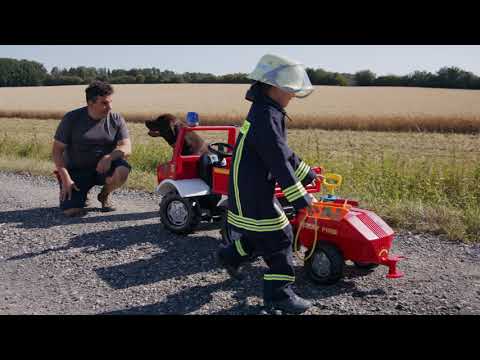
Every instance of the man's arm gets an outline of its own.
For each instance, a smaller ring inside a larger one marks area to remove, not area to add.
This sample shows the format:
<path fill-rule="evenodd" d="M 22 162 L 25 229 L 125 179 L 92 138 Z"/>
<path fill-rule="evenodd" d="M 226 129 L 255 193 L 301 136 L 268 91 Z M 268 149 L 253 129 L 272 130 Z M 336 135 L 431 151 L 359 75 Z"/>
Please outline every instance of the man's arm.
<path fill-rule="evenodd" d="M 111 153 L 106 155 L 98 162 L 97 166 L 96 171 L 100 173 L 106 173 L 110 168 L 112 160 L 123 159 L 129 158 L 127 157 L 131 155 L 131 142 L 129 138 L 124 138 L 126 139 L 119 140 L 115 149 Z"/>
<path fill-rule="evenodd" d="M 131 140 L 128 138 L 124 138 L 126 139 L 119 140 L 117 144 L 117 146 L 109 155 L 111 156 L 112 160 L 120 159 L 121 158 L 125 159 L 128 158 L 131 154 Z"/>
<path fill-rule="evenodd" d="M 52 153 L 53 161 L 61 179 L 62 184 L 61 189 L 61 200 L 64 201 L 67 197 L 70 201 L 71 197 L 72 188 L 78 191 L 77 187 L 72 180 L 69 173 L 65 166 L 63 155 L 66 145 L 61 142 L 55 139 L 53 143 Z"/>

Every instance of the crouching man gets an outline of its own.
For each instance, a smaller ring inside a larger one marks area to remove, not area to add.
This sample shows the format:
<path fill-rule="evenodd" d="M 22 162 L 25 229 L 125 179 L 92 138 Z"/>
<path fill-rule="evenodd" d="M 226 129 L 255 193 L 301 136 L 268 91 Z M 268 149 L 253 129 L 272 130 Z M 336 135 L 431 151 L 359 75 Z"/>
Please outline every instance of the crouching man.
<path fill-rule="evenodd" d="M 84 215 L 88 191 L 95 185 L 104 185 L 97 198 L 105 212 L 115 210 L 110 194 L 126 182 L 131 168 L 126 159 L 131 153 L 131 144 L 127 127 L 124 118 L 119 114 L 111 111 L 113 90 L 112 86 L 102 81 L 95 81 L 86 88 L 86 98 L 87 106 L 68 112 L 63 118 L 56 131 L 53 144 L 53 157 L 60 184 L 60 207 L 66 216 Z"/>

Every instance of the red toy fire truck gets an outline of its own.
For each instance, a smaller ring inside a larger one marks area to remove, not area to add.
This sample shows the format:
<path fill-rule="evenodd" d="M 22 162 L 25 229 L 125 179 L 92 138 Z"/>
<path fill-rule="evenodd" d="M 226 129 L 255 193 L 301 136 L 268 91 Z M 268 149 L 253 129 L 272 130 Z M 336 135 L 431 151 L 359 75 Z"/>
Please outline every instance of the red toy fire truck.
<path fill-rule="evenodd" d="M 318 284 L 332 284 L 342 277 L 346 260 L 352 261 L 357 267 L 370 269 L 380 265 L 389 266 L 388 278 L 397 278 L 403 275 L 396 270 L 396 264 L 403 257 L 390 255 L 394 232 L 381 218 L 371 211 L 358 208 L 358 202 L 337 197 L 333 194 L 335 188 L 341 185 L 341 176 L 334 174 L 322 174 L 322 168 L 316 167 L 314 171 L 321 175 L 320 179 L 306 187 L 307 193 L 320 193 L 322 183 L 329 191 L 329 195 L 321 197 L 310 212 L 304 210 L 297 212 L 290 206 L 278 184 L 275 190 L 275 194 L 291 223 L 295 234 L 295 249 L 296 254 L 304 253 L 305 267 L 311 279 Z M 161 195 L 160 216 L 163 225 L 172 232 L 186 234 L 191 233 L 201 221 L 220 221 L 222 240 L 226 243 L 232 242 L 235 236 L 226 224 L 226 209 L 228 205 L 228 182 L 233 150 L 237 134 L 237 128 L 233 126 L 196 126 L 182 128 L 178 136 L 171 161 L 165 164 L 159 164 L 157 168 L 157 192 Z M 208 145 L 209 153 L 201 155 L 182 155 L 185 139 L 185 134 L 190 131 L 196 131 L 199 135 L 211 133 L 223 133 L 227 142 L 213 142 Z"/>

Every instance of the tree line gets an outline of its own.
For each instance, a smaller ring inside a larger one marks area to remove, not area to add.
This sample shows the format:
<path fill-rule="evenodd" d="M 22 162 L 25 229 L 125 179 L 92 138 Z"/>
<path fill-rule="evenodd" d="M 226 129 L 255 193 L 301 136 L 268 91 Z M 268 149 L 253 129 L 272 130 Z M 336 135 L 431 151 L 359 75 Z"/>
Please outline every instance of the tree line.
<path fill-rule="evenodd" d="M 114 69 L 89 67 L 82 66 L 67 68 L 53 67 L 49 73 L 43 64 L 34 61 L 5 58 L 0 58 L 0 87 L 74 85 L 88 84 L 95 79 L 107 81 L 113 84 L 151 84 L 174 83 L 230 83 L 247 84 L 252 82 L 245 73 L 237 73 L 222 75 L 216 75 L 209 73 L 192 72 L 178 73 L 168 70 L 162 70 L 155 68 Z M 443 67 L 435 73 L 424 71 L 418 71 L 402 76 L 394 75 L 378 76 L 370 70 L 362 70 L 353 74 L 345 73 L 331 72 L 321 69 L 305 68 L 313 85 L 356 86 L 404 86 L 442 88 L 473 89 L 480 89 L 480 78 L 474 74 L 456 67 Z"/>

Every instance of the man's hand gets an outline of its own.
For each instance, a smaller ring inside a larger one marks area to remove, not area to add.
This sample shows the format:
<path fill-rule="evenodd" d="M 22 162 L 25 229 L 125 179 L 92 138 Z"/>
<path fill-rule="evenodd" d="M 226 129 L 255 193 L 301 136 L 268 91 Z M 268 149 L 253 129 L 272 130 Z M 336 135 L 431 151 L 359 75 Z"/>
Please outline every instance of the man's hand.
<path fill-rule="evenodd" d="M 79 191 L 79 189 L 76 185 L 71 179 L 66 179 L 68 180 L 62 181 L 62 185 L 60 193 L 60 197 L 62 202 L 66 200 L 66 199 L 71 200 L 72 190 Z"/>
<path fill-rule="evenodd" d="M 105 155 L 100 160 L 97 165 L 96 170 L 98 173 L 103 174 L 107 172 L 110 169 L 111 165 L 112 159 L 110 155 Z"/>

